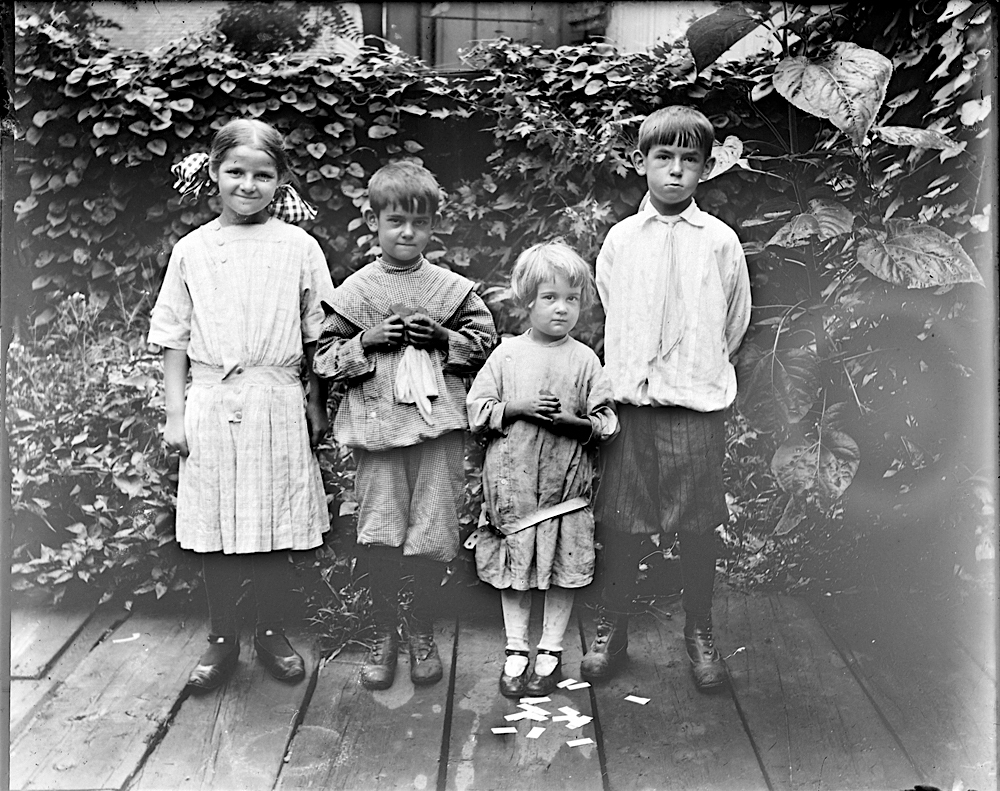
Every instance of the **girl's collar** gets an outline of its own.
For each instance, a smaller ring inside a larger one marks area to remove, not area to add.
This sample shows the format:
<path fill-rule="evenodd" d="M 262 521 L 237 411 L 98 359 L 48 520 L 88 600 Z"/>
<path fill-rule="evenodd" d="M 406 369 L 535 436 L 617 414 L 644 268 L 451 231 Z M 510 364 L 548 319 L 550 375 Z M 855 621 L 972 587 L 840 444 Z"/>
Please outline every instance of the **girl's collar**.
<path fill-rule="evenodd" d="M 567 334 L 555 341 L 549 342 L 543 342 L 537 339 L 534 334 L 532 328 L 530 328 L 523 333 L 531 343 L 543 347 L 556 347 L 567 343 L 571 336 Z"/>

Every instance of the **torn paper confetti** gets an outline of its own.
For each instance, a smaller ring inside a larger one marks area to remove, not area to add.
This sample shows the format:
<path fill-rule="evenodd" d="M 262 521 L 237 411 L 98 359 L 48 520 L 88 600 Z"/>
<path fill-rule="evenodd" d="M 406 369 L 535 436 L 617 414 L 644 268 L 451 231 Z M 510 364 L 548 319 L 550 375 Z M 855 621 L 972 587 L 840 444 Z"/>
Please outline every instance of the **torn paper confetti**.
<path fill-rule="evenodd" d="M 632 695 L 628 695 L 623 698 L 627 701 L 642 705 L 647 704 L 650 700 L 650 698 L 643 697 Z"/>
<path fill-rule="evenodd" d="M 551 702 L 551 698 L 547 696 L 543 697 L 522 697 L 519 699 L 519 703 L 524 704 L 538 704 L 542 703 Z"/>
<path fill-rule="evenodd" d="M 564 689 L 574 684 L 578 683 L 576 679 L 568 678 L 561 681 L 556 686 Z"/>
<path fill-rule="evenodd" d="M 129 637 L 125 638 L 114 639 L 110 642 L 115 643 L 124 643 L 134 641 L 140 638 L 140 633 L 136 632 Z"/>
<path fill-rule="evenodd" d="M 517 731 L 516 727 L 510 726 L 508 727 L 493 727 L 492 730 L 493 733 L 498 735 L 505 734 L 517 734 Z"/>
<path fill-rule="evenodd" d="M 559 711 L 566 715 L 577 716 L 581 713 L 575 709 L 571 707 L 565 706 L 567 707 L 560 707 Z"/>
<path fill-rule="evenodd" d="M 571 747 L 576 747 L 594 743 L 592 738 L 587 737 L 583 738 L 572 740 L 567 741 L 566 744 Z"/>
<path fill-rule="evenodd" d="M 526 734 L 526 738 L 532 739 L 536 739 L 540 737 L 543 732 L 544 734 L 545 728 L 540 726 L 535 726 Z"/>
<path fill-rule="evenodd" d="M 568 686 L 567 689 L 573 691 L 571 690 L 576 690 L 586 688 L 591 686 L 590 682 L 583 682 L 575 683 Z"/>

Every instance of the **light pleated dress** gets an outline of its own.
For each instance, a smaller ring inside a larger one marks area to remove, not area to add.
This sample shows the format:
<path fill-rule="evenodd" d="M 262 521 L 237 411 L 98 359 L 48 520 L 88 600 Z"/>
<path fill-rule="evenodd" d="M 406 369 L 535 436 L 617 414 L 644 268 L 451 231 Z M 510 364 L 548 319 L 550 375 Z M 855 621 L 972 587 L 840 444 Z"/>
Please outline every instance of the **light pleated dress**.
<path fill-rule="evenodd" d="M 250 553 L 286 549 L 309 549 L 320 545 L 330 523 L 318 462 L 310 447 L 301 374 L 305 344 L 317 341 L 323 317 L 321 301 L 332 299 L 333 286 L 321 247 L 306 231 L 273 218 L 262 224 L 223 227 L 216 219 L 182 238 L 173 249 L 151 319 L 148 343 L 186 351 L 191 363 L 191 383 L 186 397 L 184 427 L 190 454 L 180 462 L 175 535 L 180 546 L 199 552 Z"/>

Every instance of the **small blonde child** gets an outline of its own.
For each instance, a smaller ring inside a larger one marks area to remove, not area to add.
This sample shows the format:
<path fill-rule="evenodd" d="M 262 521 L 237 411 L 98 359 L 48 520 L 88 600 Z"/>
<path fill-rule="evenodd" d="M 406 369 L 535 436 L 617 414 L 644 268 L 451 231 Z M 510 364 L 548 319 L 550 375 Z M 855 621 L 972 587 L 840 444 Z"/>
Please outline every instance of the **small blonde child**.
<path fill-rule="evenodd" d="M 563 638 L 572 610 L 575 590 L 592 582 L 595 563 L 593 501 L 596 444 L 612 439 L 618 429 L 611 387 L 593 350 L 570 336 L 583 309 L 595 300 L 595 284 L 590 268 L 577 253 L 559 240 L 535 245 L 520 254 L 513 271 L 511 286 L 517 302 L 528 309 L 530 327 L 524 334 L 504 340 L 488 359 L 469 392 L 467 403 L 471 430 L 488 439 L 483 475 L 485 507 L 492 531 L 480 530 L 475 548 L 478 577 L 500 590 L 506 637 L 506 657 L 499 683 L 501 694 L 508 697 L 550 694 L 561 677 Z M 546 591 L 542 632 L 530 677 L 528 633 L 532 588 Z"/>
<path fill-rule="evenodd" d="M 148 341 L 163 348 L 166 410 L 165 445 L 180 455 L 176 524 L 177 544 L 201 555 L 211 623 L 208 648 L 187 681 L 195 692 L 220 686 L 237 666 L 240 649 L 236 607 L 244 577 L 243 558 L 247 558 L 257 605 L 255 649 L 258 658 L 277 679 L 294 683 L 305 675 L 304 661 L 283 635 L 284 609 L 291 591 L 287 550 L 309 550 L 321 544 L 330 524 L 319 466 L 313 451 L 327 429 L 326 390 L 311 372 L 307 397 L 303 390 L 301 368 L 309 369 L 324 314 L 320 301 L 333 299 L 333 285 L 320 245 L 305 231 L 285 222 L 311 217 L 316 212 L 289 187 L 291 172 L 280 132 L 260 120 L 236 119 L 223 126 L 214 137 L 209 154 L 192 154 L 173 168 L 182 194 L 219 193 L 221 215 L 179 240 L 173 249 L 151 319 Z"/>

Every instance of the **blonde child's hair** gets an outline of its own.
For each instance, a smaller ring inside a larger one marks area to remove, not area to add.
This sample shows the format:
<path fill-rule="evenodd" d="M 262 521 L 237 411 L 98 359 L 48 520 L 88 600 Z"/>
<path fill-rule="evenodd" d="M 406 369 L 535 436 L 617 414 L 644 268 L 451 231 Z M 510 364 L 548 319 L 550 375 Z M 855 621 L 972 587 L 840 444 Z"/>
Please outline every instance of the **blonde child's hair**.
<path fill-rule="evenodd" d="M 396 205 L 406 211 L 422 214 L 436 215 L 440 205 L 441 189 L 434 175 L 427 169 L 412 160 L 401 160 L 384 165 L 371 176 L 368 186 L 370 207 L 376 215 L 381 214 L 382 210 Z"/>
<path fill-rule="evenodd" d="M 263 151 L 274 160 L 280 181 L 292 181 L 289 161 L 284 148 L 284 139 L 281 133 L 271 125 L 257 119 L 239 118 L 230 121 L 220 128 L 213 139 L 209 156 L 209 168 L 216 173 L 229 150 L 243 145 Z"/>
<path fill-rule="evenodd" d="M 517 302 L 522 306 L 528 306 L 534 301 L 541 283 L 554 280 L 555 275 L 563 276 L 571 286 L 581 288 L 581 307 L 585 309 L 594 303 L 596 296 L 596 289 L 593 274 L 588 264 L 570 247 L 563 241 L 559 239 L 533 245 L 520 254 L 513 269 L 511 277 L 511 289 Z"/>
<path fill-rule="evenodd" d="M 672 105 L 655 110 L 642 123 L 639 130 L 638 149 L 644 157 L 654 145 L 674 145 L 699 149 L 706 160 L 711 156 L 715 136 L 712 124 L 704 114 L 693 108 L 681 105 Z"/>

